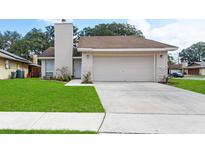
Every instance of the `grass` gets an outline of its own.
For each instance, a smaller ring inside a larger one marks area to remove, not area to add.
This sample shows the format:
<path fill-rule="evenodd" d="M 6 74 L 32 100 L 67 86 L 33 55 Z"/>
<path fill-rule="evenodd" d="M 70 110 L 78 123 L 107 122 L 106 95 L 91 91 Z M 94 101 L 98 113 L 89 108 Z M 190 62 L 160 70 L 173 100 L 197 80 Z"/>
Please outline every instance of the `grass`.
<path fill-rule="evenodd" d="M 13 79 L 9 80 L 0 80 L 0 111 L 16 111 L 39 112 L 105 112 L 101 104 L 98 96 L 94 87 L 78 87 L 64 86 L 64 83 L 60 82 L 46 80 L 34 79 Z"/>
<path fill-rule="evenodd" d="M 0 129 L 0 134 L 96 134 L 96 132 L 90 131 L 84 131 L 68 130 L 18 130 L 4 129 Z"/>
<path fill-rule="evenodd" d="M 195 92 L 202 93 L 200 94 L 205 94 L 205 80 L 187 80 L 179 79 L 181 80 L 177 79 L 170 79 L 169 82 L 170 85 L 180 88 L 188 90 Z"/>

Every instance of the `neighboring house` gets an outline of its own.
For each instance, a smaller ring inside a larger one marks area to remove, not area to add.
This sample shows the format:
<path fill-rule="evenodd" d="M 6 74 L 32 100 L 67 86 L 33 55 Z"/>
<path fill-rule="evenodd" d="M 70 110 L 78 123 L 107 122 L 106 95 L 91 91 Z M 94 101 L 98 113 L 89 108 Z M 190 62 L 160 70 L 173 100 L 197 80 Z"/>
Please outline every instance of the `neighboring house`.
<path fill-rule="evenodd" d="M 84 74 L 90 72 L 91 74 L 92 81 L 149 81 L 160 82 L 164 80 L 167 76 L 168 69 L 167 62 L 167 52 L 179 49 L 175 46 L 174 46 L 147 39 L 134 36 L 88 36 L 80 37 L 79 43 L 76 50 L 73 46 L 73 25 L 69 23 L 56 23 L 55 26 L 55 48 L 49 48 L 38 57 L 41 59 L 42 67 L 42 77 L 47 76 L 55 76 L 57 75 L 56 71 L 58 68 L 67 67 L 69 68 L 71 74 L 76 78 L 82 78 Z"/>
<path fill-rule="evenodd" d="M 176 73 L 182 73 L 183 67 L 182 69 L 182 64 L 172 64 L 168 66 L 168 72 L 169 74 Z"/>
<path fill-rule="evenodd" d="M 6 51 L 0 49 L 0 79 L 9 79 L 11 76 L 11 72 L 16 72 L 18 70 L 24 71 L 24 77 L 28 77 L 26 76 L 33 77 L 39 77 L 40 75 L 40 70 L 41 66 L 37 64 L 37 56 L 34 55 L 33 58 L 33 63 L 29 61 L 28 60 L 16 55 Z"/>
<path fill-rule="evenodd" d="M 189 75 L 205 75 L 205 62 L 196 62 L 192 64 L 185 68 L 185 70 L 188 76 Z"/>
<path fill-rule="evenodd" d="M 187 68 L 187 63 L 183 62 L 185 63 L 179 64 L 170 64 L 168 67 L 168 72 L 169 74 L 176 73 L 183 73 L 184 75 L 185 71 L 186 66 Z"/>
<path fill-rule="evenodd" d="M 25 73 L 25 77 L 27 73 L 28 75 L 28 67 L 30 62 L 27 60 L 23 58 L 6 51 L 0 49 L 0 79 L 6 79 L 10 78 L 11 74 L 11 72 L 15 72 L 18 69 L 23 70 Z"/>

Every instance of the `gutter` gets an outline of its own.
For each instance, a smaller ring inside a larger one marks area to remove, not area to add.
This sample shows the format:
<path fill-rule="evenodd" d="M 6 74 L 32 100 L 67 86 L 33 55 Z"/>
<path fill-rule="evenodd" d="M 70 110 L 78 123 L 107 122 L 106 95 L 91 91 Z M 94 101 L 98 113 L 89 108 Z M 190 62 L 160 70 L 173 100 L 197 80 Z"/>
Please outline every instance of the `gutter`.
<path fill-rule="evenodd" d="M 38 59 L 42 60 L 47 59 L 54 59 L 54 57 L 38 57 Z"/>
<path fill-rule="evenodd" d="M 149 52 L 152 51 L 157 51 L 155 52 L 160 51 L 174 51 L 178 49 L 179 48 L 171 47 L 169 48 L 109 48 L 111 49 L 107 48 L 103 48 L 105 49 L 99 48 L 77 48 L 78 52 L 97 52 L 95 51 L 99 52 L 101 51 L 106 52 L 110 52 L 114 51 L 117 52 L 115 51 L 119 52 L 130 51 L 130 52 L 143 51 Z"/>

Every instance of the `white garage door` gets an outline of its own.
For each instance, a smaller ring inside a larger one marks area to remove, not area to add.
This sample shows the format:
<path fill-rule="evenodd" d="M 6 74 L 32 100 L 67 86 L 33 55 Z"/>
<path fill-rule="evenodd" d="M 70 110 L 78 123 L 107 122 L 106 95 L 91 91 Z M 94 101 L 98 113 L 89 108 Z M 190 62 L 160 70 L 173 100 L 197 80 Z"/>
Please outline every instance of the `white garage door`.
<path fill-rule="evenodd" d="M 154 57 L 152 56 L 144 56 L 124 57 L 113 57 L 109 56 L 105 57 L 98 56 L 94 56 L 93 63 L 93 75 L 94 81 L 154 81 Z"/>

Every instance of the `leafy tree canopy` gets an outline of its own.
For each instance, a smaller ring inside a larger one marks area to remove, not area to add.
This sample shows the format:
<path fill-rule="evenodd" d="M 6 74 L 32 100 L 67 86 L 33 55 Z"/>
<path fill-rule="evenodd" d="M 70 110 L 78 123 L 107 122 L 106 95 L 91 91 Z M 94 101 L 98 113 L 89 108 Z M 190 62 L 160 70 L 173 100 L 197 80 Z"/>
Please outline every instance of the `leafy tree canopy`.
<path fill-rule="evenodd" d="M 48 39 L 45 32 L 43 32 L 41 31 L 43 30 L 34 28 L 26 34 L 24 38 L 25 39 L 31 43 L 29 43 L 30 47 L 30 50 L 31 54 L 37 54 L 37 55 L 41 53 L 50 46 L 48 40 Z"/>
<path fill-rule="evenodd" d="M 129 24 L 119 23 L 114 22 L 110 24 L 101 24 L 97 25 L 93 28 L 89 27 L 85 27 L 81 32 L 80 30 L 80 36 L 111 36 L 128 35 L 135 35 L 139 37 L 144 37 L 143 33 L 139 30 L 135 28 L 135 26 Z"/>
<path fill-rule="evenodd" d="M 4 34 L 0 33 L 0 48 L 4 50 L 7 50 L 14 44 L 19 40 L 22 38 L 20 34 L 18 32 L 14 31 L 5 31 L 7 32 L 2 33 Z"/>
<path fill-rule="evenodd" d="M 25 58 L 28 59 L 30 58 L 30 52 L 31 42 L 25 39 L 20 39 L 22 40 L 18 40 L 14 45 L 13 44 L 9 50 L 11 52 L 15 54 Z"/>
<path fill-rule="evenodd" d="M 179 54 L 180 58 L 181 61 L 185 61 L 189 63 L 187 64 L 193 64 L 191 63 L 203 61 L 205 60 L 205 42 L 199 42 L 195 44 L 194 44 L 187 48 L 182 50 Z"/>

